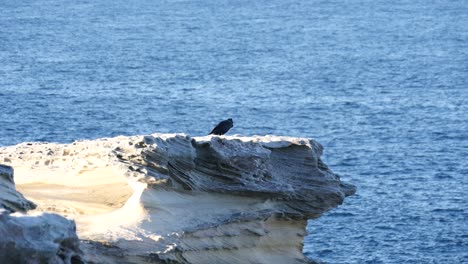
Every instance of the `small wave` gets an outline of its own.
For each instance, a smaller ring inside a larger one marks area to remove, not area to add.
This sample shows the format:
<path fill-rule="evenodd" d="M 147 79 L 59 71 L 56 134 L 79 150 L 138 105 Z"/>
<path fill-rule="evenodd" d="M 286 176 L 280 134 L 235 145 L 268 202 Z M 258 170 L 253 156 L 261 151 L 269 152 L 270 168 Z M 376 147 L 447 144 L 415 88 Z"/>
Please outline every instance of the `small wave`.
<path fill-rule="evenodd" d="M 434 177 L 434 178 L 439 179 L 453 179 L 453 176 L 443 173 L 437 173 Z"/>
<path fill-rule="evenodd" d="M 387 226 L 379 225 L 380 226 L 375 226 L 376 229 L 385 230 L 397 230 L 397 229 L 391 226 Z"/>
<path fill-rule="evenodd" d="M 333 250 L 329 249 L 324 249 L 317 252 L 317 253 L 319 257 L 322 257 L 330 254 L 333 253 Z"/>
<path fill-rule="evenodd" d="M 439 213 L 439 212 L 444 213 L 463 213 L 464 211 L 463 209 L 449 208 L 444 209 L 440 208 L 438 208 L 433 210 L 430 212 L 434 212 Z"/>
<path fill-rule="evenodd" d="M 348 217 L 355 216 L 355 214 L 351 213 L 347 213 L 347 212 L 345 213 L 330 213 L 329 216 L 336 217 Z"/>

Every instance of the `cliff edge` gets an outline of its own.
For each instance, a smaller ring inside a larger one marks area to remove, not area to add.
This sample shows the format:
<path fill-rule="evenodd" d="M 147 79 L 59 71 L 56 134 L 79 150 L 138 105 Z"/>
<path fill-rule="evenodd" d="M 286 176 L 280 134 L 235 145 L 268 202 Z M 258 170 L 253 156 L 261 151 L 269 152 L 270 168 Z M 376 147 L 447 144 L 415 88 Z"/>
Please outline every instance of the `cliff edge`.
<path fill-rule="evenodd" d="M 302 252 L 302 245 L 306 230 L 307 219 L 320 217 L 323 213 L 341 204 L 345 197 L 355 193 L 356 187 L 345 183 L 322 162 L 323 147 L 313 139 L 270 136 L 216 136 L 192 137 L 182 134 L 154 134 L 145 136 L 120 137 L 87 141 L 79 141 L 69 144 L 41 143 L 25 143 L 14 146 L 0 147 L 0 163 L 15 167 L 16 188 L 35 204 L 29 203 L 21 196 L 11 196 L 9 206 L 20 204 L 27 209 L 37 208 L 31 212 L 55 213 L 76 221 L 77 233 L 81 241 L 82 259 L 86 262 L 107 263 L 308 263 Z"/>

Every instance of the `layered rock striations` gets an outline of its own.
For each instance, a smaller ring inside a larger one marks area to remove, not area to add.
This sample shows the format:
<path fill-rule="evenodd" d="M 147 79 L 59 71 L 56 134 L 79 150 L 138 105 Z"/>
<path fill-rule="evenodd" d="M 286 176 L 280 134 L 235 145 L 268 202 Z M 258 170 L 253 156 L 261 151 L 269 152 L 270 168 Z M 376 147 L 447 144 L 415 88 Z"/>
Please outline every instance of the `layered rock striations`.
<path fill-rule="evenodd" d="M 53 212 L 75 220 L 86 262 L 106 263 L 307 263 L 307 259 L 301 254 L 307 219 L 319 217 L 325 212 L 341 204 L 345 197 L 355 192 L 355 187 L 342 182 L 320 159 L 324 148 L 312 139 L 269 136 L 260 137 L 222 136 L 190 137 L 183 134 L 154 134 L 146 136 L 120 137 L 90 141 L 81 141 L 70 144 L 32 143 L 0 148 L 0 162 L 13 166 L 16 171 L 17 189 L 38 205 L 35 211 Z"/>

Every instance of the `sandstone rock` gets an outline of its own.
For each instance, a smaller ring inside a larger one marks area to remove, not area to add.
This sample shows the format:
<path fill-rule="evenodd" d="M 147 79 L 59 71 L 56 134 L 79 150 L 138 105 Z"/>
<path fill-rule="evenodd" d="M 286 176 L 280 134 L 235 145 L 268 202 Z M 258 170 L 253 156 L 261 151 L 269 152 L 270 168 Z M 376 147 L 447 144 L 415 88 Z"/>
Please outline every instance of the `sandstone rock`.
<path fill-rule="evenodd" d="M 0 263 L 81 263 L 79 244 L 80 243 L 76 234 L 76 227 L 74 222 L 66 219 L 62 216 L 51 214 L 40 214 L 33 216 L 24 215 L 24 212 L 36 208 L 35 204 L 24 198 L 24 196 L 16 190 L 13 175 L 13 167 L 0 164 L 0 208 L 0 250 Z M 11 214 L 13 211 L 18 213 Z"/>
<path fill-rule="evenodd" d="M 37 206 L 34 203 L 24 198 L 22 194 L 16 191 L 14 180 L 13 167 L 0 164 L 0 207 L 8 210 L 12 212 L 21 211 L 19 212 L 24 212 L 31 209 L 33 209 Z"/>
<path fill-rule="evenodd" d="M 34 216 L 30 216 L 19 213 L 10 214 L 5 209 L 0 209 L 0 263 L 83 263 L 80 256 L 79 241 L 76 232 L 75 223 L 60 216 L 46 213 Z"/>
<path fill-rule="evenodd" d="M 307 259 L 301 254 L 307 219 L 319 217 L 325 212 L 341 204 L 346 196 L 354 194 L 355 187 L 342 181 L 320 160 L 324 148 L 313 139 L 268 136 L 243 137 L 239 136 L 220 136 L 190 137 L 183 134 L 155 134 L 146 136 L 120 137 L 90 141 L 81 141 L 70 144 L 34 143 L 0 148 L 0 159 L 15 167 L 18 189 L 38 204 L 38 211 L 55 212 L 76 220 L 78 231 L 87 260 L 98 263 L 124 261 L 135 263 L 308 263 Z"/>

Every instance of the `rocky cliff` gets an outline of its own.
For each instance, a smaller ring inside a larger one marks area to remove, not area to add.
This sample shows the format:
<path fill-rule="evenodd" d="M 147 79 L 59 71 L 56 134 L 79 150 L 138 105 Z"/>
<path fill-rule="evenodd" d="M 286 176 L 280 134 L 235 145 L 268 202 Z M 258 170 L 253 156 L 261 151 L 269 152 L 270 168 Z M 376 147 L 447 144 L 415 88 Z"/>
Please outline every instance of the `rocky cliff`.
<path fill-rule="evenodd" d="M 55 213 L 76 221 L 78 235 L 81 241 L 80 258 L 88 262 L 103 263 L 129 262 L 134 263 L 308 263 L 302 252 L 302 245 L 308 219 L 317 217 L 342 203 L 345 197 L 355 192 L 355 186 L 344 183 L 320 159 L 324 148 L 312 139 L 269 136 L 260 137 L 222 136 L 191 137 L 181 134 L 155 134 L 146 136 L 120 137 L 90 141 L 81 141 L 70 144 L 38 143 L 28 143 L 0 148 L 0 163 L 15 167 L 17 189 L 36 204 L 37 208 L 31 212 Z M 5 207 L 31 209 L 35 206 L 19 194 L 9 196 Z M 10 184 L 10 193 L 14 193 Z"/>
<path fill-rule="evenodd" d="M 9 166 L 0 165 L 0 263 L 82 263 L 81 255 L 82 253 L 79 248 L 80 243 L 77 237 L 75 223 L 59 215 L 46 213 L 29 215 L 22 214 L 36 207 L 34 203 L 24 198 L 24 196 L 15 190 L 13 168 Z"/>

